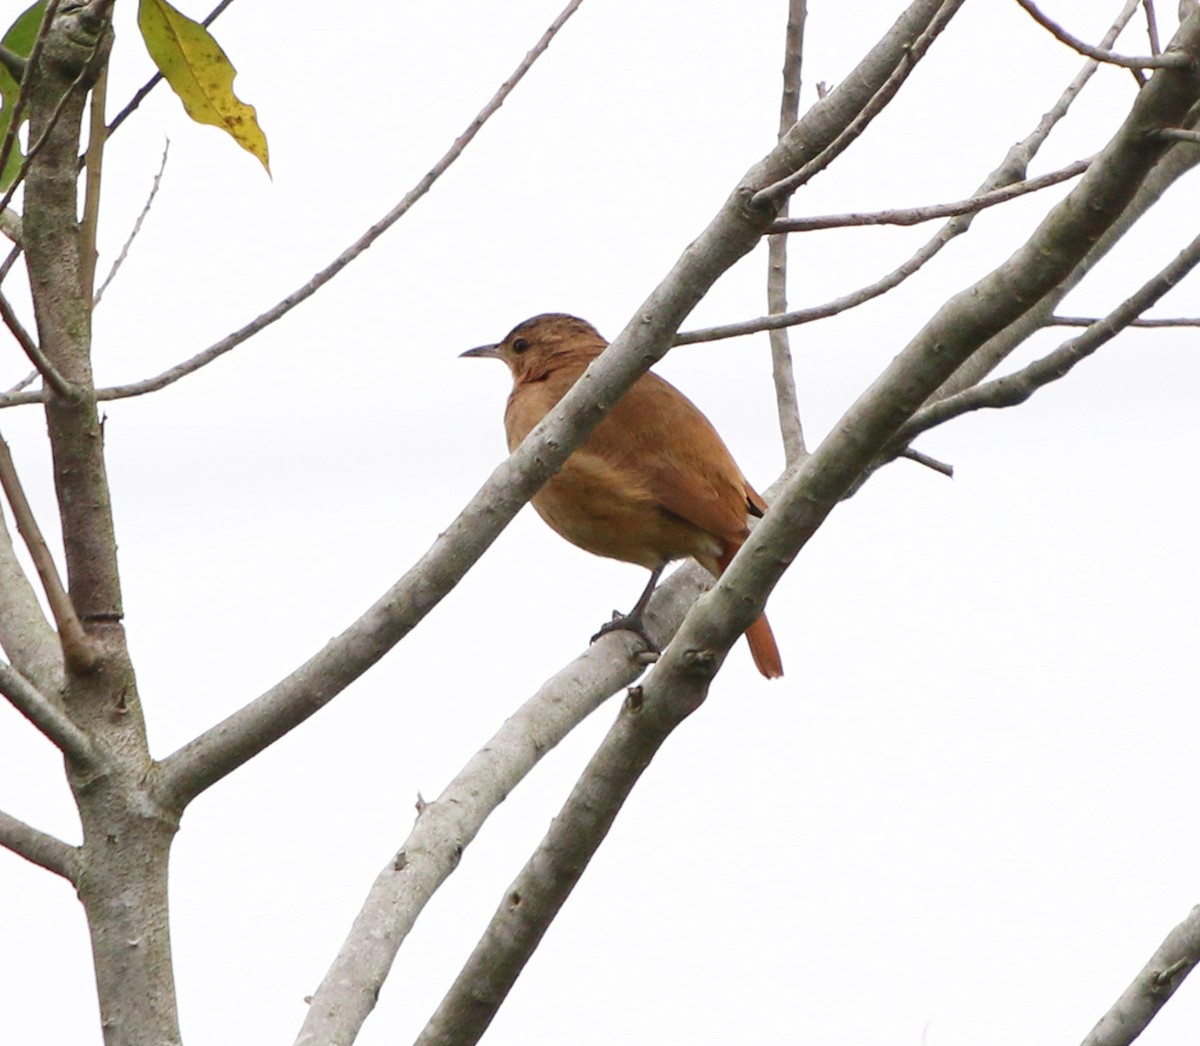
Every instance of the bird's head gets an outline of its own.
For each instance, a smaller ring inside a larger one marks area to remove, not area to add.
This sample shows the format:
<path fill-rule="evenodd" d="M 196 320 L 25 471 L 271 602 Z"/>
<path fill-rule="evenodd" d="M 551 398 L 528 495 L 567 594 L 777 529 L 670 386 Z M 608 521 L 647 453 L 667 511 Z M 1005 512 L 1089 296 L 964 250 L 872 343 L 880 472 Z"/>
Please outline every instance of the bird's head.
<path fill-rule="evenodd" d="M 472 348 L 460 355 L 469 358 L 494 358 L 502 360 L 508 365 L 516 383 L 539 379 L 559 365 L 580 360 L 588 361 L 598 355 L 608 345 L 592 325 L 577 317 L 561 313 L 546 313 L 527 319 L 512 329 L 501 342 Z"/>

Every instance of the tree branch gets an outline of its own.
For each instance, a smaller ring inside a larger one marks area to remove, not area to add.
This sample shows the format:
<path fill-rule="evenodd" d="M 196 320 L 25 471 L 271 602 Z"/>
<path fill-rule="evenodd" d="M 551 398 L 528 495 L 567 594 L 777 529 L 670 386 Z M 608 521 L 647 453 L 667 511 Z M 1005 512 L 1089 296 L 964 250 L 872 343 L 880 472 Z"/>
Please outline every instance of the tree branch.
<path fill-rule="evenodd" d="M 976 386 L 935 402 L 915 414 L 898 433 L 898 442 L 908 443 L 918 435 L 963 414 L 985 408 L 1001 408 L 1022 404 L 1039 389 L 1063 377 L 1076 365 L 1133 323 L 1141 312 L 1152 306 L 1200 263 L 1200 235 L 1163 269 L 1105 317 L 1091 324 L 1084 333 L 1068 341 L 1046 356 L 1012 374 Z"/>
<path fill-rule="evenodd" d="M 792 355 L 786 327 L 770 331 L 770 343 L 777 408 L 786 462 L 789 467 L 801 460 L 807 453 L 799 408 Z M 785 54 L 779 132 L 781 140 L 798 120 L 804 28 L 806 20 L 806 0 L 790 0 L 788 21 L 785 36 Z M 788 242 L 786 236 L 774 235 L 768 238 L 768 262 L 767 305 L 769 314 L 787 313 L 787 262 Z M 786 215 L 791 198 L 784 198 L 779 214 Z"/>
<path fill-rule="evenodd" d="M 84 630 L 70 596 L 63 585 L 51 553 L 40 530 L 16 472 L 7 441 L 0 435 L 0 483 L 12 509 L 17 528 L 25 542 L 40 579 L 58 629 L 66 663 L 80 671 L 87 671 L 96 664 L 98 654 L 91 639 Z"/>
<path fill-rule="evenodd" d="M 611 633 L 557 673 L 507 721 L 432 803 L 424 805 L 408 838 L 380 873 L 335 960 L 312 997 L 295 1046 L 353 1041 L 372 1010 L 398 951 L 426 903 L 458 865 L 462 855 L 489 816 L 541 759 L 613 693 L 633 682 L 643 670 L 629 655 L 639 645 L 632 633 Z M 664 646 L 705 584 L 703 570 L 678 570 L 655 593 L 645 619 L 654 642 Z"/>
<path fill-rule="evenodd" d="M 68 758 L 76 767 L 85 768 L 93 766 L 97 757 L 91 738 L 75 724 L 58 703 L 37 689 L 10 665 L 0 662 L 0 693 Z"/>
<path fill-rule="evenodd" d="M 950 203 L 875 212 L 855 213 L 799 218 L 781 218 L 772 224 L 772 233 L 804 232 L 841 227 L 879 225 L 893 225 L 910 226 L 941 218 L 974 213 L 1076 177 L 1084 173 L 1091 162 L 1089 158 L 1074 162 L 1056 171 L 1015 183 L 995 190 L 980 192 L 969 198 Z"/>
<path fill-rule="evenodd" d="M 1147 33 L 1152 55 L 1160 55 L 1161 47 L 1155 10 L 1153 0 L 1143 0 L 1143 8 L 1145 13 Z"/>
<path fill-rule="evenodd" d="M 1015 0 L 1019 5 L 1036 21 L 1062 43 L 1079 53 L 1100 62 L 1137 70 L 1148 69 L 1185 68 L 1193 61 L 1187 55 L 1176 53 L 1167 53 L 1150 56 L 1131 57 L 1119 55 L 1105 49 L 1092 46 L 1072 35 L 1041 12 L 1031 0 Z"/>
<path fill-rule="evenodd" d="M 1200 960 L 1200 905 L 1192 909 L 1187 918 L 1171 931 L 1147 964 L 1112 1007 L 1083 1041 L 1082 1046 L 1128 1046 L 1141 1034 Z"/>
<path fill-rule="evenodd" d="M 1200 317 L 1176 317 L 1154 318 L 1138 317 L 1126 325 L 1130 327 L 1152 329 L 1171 328 L 1183 328 L 1200 326 Z M 1094 317 L 1078 317 L 1054 315 L 1049 320 L 1048 326 L 1079 327 L 1089 327 L 1102 321 Z"/>
<path fill-rule="evenodd" d="M 1067 295 L 1162 196 L 1170 186 L 1200 162 L 1200 150 L 1177 144 L 1157 164 L 1118 219 L 1109 226 L 1071 273 L 1049 294 L 1017 321 L 991 339 L 957 370 L 931 400 L 942 399 L 974 386 L 980 382 L 1035 332 L 1052 324 L 1055 310 Z"/>
<path fill-rule="evenodd" d="M 0 845 L 25 859 L 74 883 L 78 876 L 78 865 L 76 849 L 52 836 L 37 829 L 0 810 Z"/>
<path fill-rule="evenodd" d="M 105 291 L 114 279 L 127 257 L 133 243 L 139 235 L 143 224 L 151 209 L 159 190 L 167 161 L 169 152 L 170 143 L 168 139 L 165 143 L 159 170 L 155 176 L 148 196 L 141 211 L 136 219 L 131 231 L 103 281 L 95 293 L 92 306 L 98 305 Z"/>
<path fill-rule="evenodd" d="M 854 117 L 941 8 L 940 0 L 915 0 L 854 74 L 809 111 L 778 146 L 748 172 L 705 231 L 693 242 L 630 322 L 575 386 L 489 479 L 423 557 L 364 615 L 305 664 L 253 702 L 172 755 L 161 765 L 155 787 L 166 806 L 180 809 L 194 797 L 316 712 L 396 644 L 451 590 L 519 510 L 602 419 L 617 397 L 666 353 L 678 325 L 724 271 L 756 246 L 775 211 L 747 206 L 757 186 L 776 181 L 811 149 L 833 140 Z"/>

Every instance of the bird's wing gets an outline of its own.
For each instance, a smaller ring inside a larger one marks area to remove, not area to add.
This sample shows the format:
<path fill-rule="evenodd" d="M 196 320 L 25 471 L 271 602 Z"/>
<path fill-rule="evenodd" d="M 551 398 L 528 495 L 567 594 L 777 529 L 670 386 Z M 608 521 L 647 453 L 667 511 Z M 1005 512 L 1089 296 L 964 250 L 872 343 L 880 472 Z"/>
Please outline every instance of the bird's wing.
<path fill-rule="evenodd" d="M 748 487 L 733 458 L 708 420 L 683 394 L 652 373 L 644 376 L 622 399 L 584 446 L 599 453 L 615 467 L 636 474 L 642 485 L 663 508 L 699 528 L 727 540 L 739 540 L 746 535 Z"/>

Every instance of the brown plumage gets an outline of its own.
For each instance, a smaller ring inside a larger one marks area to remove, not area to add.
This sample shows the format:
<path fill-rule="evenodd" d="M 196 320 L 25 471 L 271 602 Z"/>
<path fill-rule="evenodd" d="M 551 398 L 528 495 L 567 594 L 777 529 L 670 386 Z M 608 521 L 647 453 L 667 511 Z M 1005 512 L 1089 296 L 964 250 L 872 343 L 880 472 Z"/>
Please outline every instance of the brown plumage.
<path fill-rule="evenodd" d="M 641 614 L 666 563 L 690 556 L 718 577 L 747 538 L 749 515 L 761 516 L 767 505 L 745 479 L 710 422 L 682 393 L 653 373 L 646 373 L 627 391 L 601 423 L 531 500 L 538 514 L 561 536 L 591 553 L 641 565 L 652 571 L 650 583 L 631 613 L 608 624 L 600 632 L 622 627 L 641 632 Z M 499 343 L 469 350 L 464 356 L 502 359 L 510 368 L 514 381 L 504 417 L 510 452 L 558 402 L 608 344 L 588 322 L 565 314 L 543 314 L 520 323 Z M 757 667 L 768 678 L 782 676 L 781 658 L 764 615 L 745 632 Z"/>

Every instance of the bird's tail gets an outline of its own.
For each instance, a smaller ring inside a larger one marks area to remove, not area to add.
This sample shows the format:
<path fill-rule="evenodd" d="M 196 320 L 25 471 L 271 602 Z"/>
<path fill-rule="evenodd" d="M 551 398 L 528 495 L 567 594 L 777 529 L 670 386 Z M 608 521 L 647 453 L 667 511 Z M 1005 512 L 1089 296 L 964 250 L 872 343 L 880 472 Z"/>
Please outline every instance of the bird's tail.
<path fill-rule="evenodd" d="M 745 634 L 754 661 L 761 674 L 768 678 L 778 678 L 783 676 L 783 671 L 780 654 L 771 629 L 764 614 L 751 624 Z"/>
<path fill-rule="evenodd" d="M 779 678 L 783 676 L 781 656 L 765 614 L 754 621 L 744 633 L 756 666 L 762 675 L 767 678 Z M 726 551 L 715 560 L 718 570 L 710 571 L 717 575 L 723 572 L 729 564 L 740 545 L 731 547 L 727 546 Z"/>

